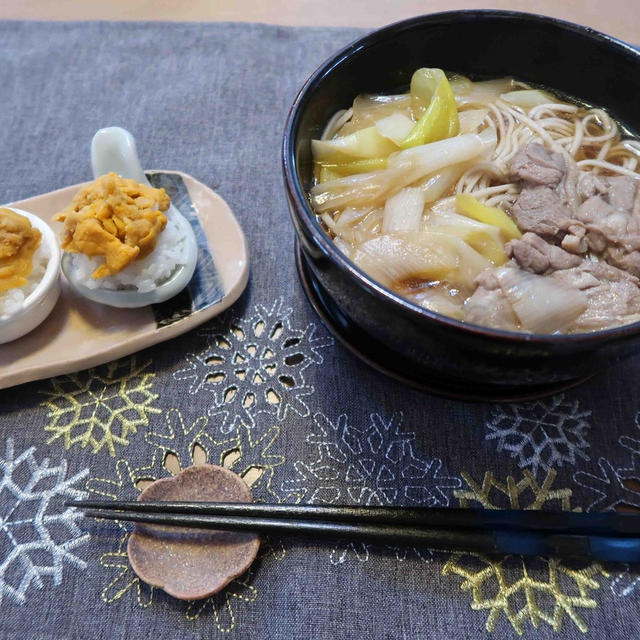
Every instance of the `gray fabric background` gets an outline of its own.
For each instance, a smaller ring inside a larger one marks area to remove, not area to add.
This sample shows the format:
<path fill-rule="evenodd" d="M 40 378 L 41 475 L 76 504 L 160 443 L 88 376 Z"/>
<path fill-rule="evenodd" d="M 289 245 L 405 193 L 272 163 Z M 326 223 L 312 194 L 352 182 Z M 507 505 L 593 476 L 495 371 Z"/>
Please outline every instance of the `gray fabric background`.
<path fill-rule="evenodd" d="M 155 396 L 138 430 L 112 452 L 51 439 L 56 388 L 81 389 L 75 398 L 92 410 L 92 394 L 110 392 L 117 386 L 107 368 L 55 382 L 44 381 L 0 392 L 0 594 L 7 581 L 17 585 L 29 571 L 25 557 L 6 565 L 16 546 L 35 534 L 15 521 L 33 521 L 36 498 L 17 500 L 18 487 L 46 457 L 54 468 L 65 462 L 74 488 L 99 492 L 111 486 L 113 495 L 135 497 L 136 489 L 126 477 L 161 477 L 162 452 L 173 451 L 187 466 L 194 432 L 182 433 L 178 411 L 187 428 L 200 418 L 209 417 L 199 441 L 218 463 L 223 452 L 239 448 L 241 455 L 232 468 L 241 472 L 255 466 L 265 470 L 253 491 L 259 500 L 458 504 L 454 489 L 469 490 L 462 476 L 480 482 L 490 470 L 501 483 L 529 472 L 541 484 L 551 468 L 553 487 L 570 493 L 570 507 L 608 509 L 620 502 L 640 504 L 640 494 L 622 480 L 637 477 L 640 360 L 627 362 L 561 397 L 510 407 L 456 402 L 428 396 L 386 380 L 333 343 L 305 300 L 293 267 L 293 233 L 285 204 L 279 160 L 281 137 L 287 110 L 303 80 L 330 54 L 361 32 L 347 29 L 301 29 L 242 24 L 0 23 L 0 202 L 9 202 L 91 178 L 87 147 L 96 128 L 117 124 L 134 132 L 145 168 L 181 169 L 214 188 L 230 204 L 245 229 L 252 257 L 251 283 L 235 308 L 204 329 L 138 354 L 134 365 L 153 375 L 148 381 Z M 197 610 L 158 591 L 148 607 L 148 591 L 123 569 L 108 566 L 124 534 L 117 526 L 78 521 L 91 536 L 73 550 L 80 564 L 63 563 L 61 576 L 42 575 L 25 589 L 22 605 L 5 593 L 0 603 L 0 638 L 516 638 L 516 632 L 503 613 L 498 615 L 492 634 L 484 628 L 490 611 L 471 609 L 472 593 L 461 589 L 462 577 L 442 572 L 449 554 L 289 539 L 272 542 L 279 551 L 265 554 L 243 580 Z M 565 615 L 559 632 L 542 620 L 521 622 L 524 634 L 533 637 L 630 639 L 640 634 L 640 584 L 635 574 L 620 566 L 595 575 L 595 588 L 586 590 L 595 606 L 573 607 L 581 621 L 577 624 Z M 277 336 L 256 336 L 257 345 L 270 347 L 287 383 L 279 383 L 280 403 L 267 400 L 264 385 L 253 378 L 257 402 L 247 411 L 235 399 L 225 403 L 226 381 L 218 385 L 204 381 L 209 373 L 233 378 L 234 366 L 215 337 L 225 335 L 234 353 L 247 347 L 247 335 L 265 326 Z M 6 441 L 15 443 L 15 457 L 34 446 L 32 468 L 23 465 L 12 491 Z M 546 564 L 527 561 L 525 570 L 541 581 L 548 580 Z M 61 494 L 45 486 L 50 512 L 62 512 Z M 523 575 L 523 564 L 515 558 L 504 571 L 508 583 Z M 578 596 L 576 582 L 562 575 L 561 591 Z M 525 604 L 521 593 L 510 600 L 515 612 Z M 489 580 L 483 593 L 490 599 L 497 581 Z M 105 414 L 97 412 L 94 427 L 98 434 Z M 112 375 L 131 369 L 127 358 Z M 509 503 L 500 495 L 491 502 L 500 507 Z M 541 596 L 548 612 L 555 600 Z M 560 507 L 558 500 L 545 503 L 548 508 Z M 503 439 L 489 437 L 502 428 Z"/>

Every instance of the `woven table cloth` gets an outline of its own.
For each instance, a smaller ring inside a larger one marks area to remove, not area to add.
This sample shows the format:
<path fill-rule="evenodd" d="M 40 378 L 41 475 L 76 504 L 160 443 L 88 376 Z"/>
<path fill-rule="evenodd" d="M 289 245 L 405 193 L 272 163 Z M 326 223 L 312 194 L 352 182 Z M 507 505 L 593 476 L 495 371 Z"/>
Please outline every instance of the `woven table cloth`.
<path fill-rule="evenodd" d="M 77 497 L 134 498 L 152 479 L 169 476 L 199 460 L 222 465 L 243 476 L 259 501 L 550 509 L 607 510 L 626 505 L 640 507 L 640 359 L 626 361 L 575 389 L 537 401 L 499 405 L 448 400 L 414 391 L 368 368 L 332 339 L 306 300 L 294 269 L 294 234 L 286 206 L 280 166 L 280 145 L 287 111 L 303 81 L 326 57 L 363 33 L 356 29 L 286 28 L 251 24 L 71 23 L 2 22 L 0 32 L 0 202 L 10 202 L 90 179 L 89 142 L 97 128 L 122 125 L 136 136 L 143 167 L 187 172 L 215 190 L 231 205 L 247 236 L 251 258 L 251 282 L 230 311 L 184 336 L 97 368 L 0 391 L 0 638 L 28 640 L 257 638 L 374 639 L 560 638 L 629 639 L 640 636 L 640 573 L 621 565 L 443 552 L 327 539 L 284 537 L 267 538 L 253 567 L 214 597 L 183 603 L 139 581 L 127 563 L 126 546 L 131 526 L 90 521 L 62 503 Z"/>

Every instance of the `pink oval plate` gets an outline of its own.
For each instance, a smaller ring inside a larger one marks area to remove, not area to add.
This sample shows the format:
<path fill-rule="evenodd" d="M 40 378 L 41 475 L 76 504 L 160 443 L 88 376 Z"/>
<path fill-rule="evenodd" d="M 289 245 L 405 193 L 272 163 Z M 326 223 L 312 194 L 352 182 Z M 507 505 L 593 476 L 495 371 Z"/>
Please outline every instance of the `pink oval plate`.
<path fill-rule="evenodd" d="M 239 224 L 226 202 L 208 187 L 188 174 L 170 171 L 148 171 L 146 175 L 153 186 L 165 188 L 176 206 L 192 225 L 198 242 L 199 254 L 195 274 L 187 287 L 179 294 L 166 302 L 136 309 L 117 309 L 92 302 L 76 294 L 62 276 L 62 294 L 50 316 L 37 328 L 20 339 L 0 346 L 0 390 L 30 381 L 68 373 L 99 365 L 130 354 L 189 331 L 225 310 L 238 299 L 248 282 L 249 260 L 246 239 Z M 49 223 L 59 235 L 60 224 L 51 222 L 52 216 L 67 206 L 83 184 L 79 184 L 9 204 L 37 215 Z"/>

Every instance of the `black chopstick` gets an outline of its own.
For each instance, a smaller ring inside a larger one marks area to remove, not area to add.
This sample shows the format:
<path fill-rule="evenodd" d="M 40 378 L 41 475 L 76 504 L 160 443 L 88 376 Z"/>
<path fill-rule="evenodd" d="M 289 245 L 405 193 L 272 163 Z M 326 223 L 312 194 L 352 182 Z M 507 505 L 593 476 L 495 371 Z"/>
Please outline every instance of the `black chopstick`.
<path fill-rule="evenodd" d="M 640 562 L 640 538 L 596 535 L 575 535 L 552 532 L 472 528 L 448 529 L 372 523 L 355 523 L 315 520 L 285 519 L 238 516 L 181 514 L 177 513 L 146 513 L 139 511 L 93 510 L 85 512 L 90 517 L 123 520 L 132 520 L 138 523 L 180 527 L 289 534 L 314 534 L 318 536 L 354 537 L 397 545 L 418 545 L 437 550 L 489 553 L 592 558 L 602 561 L 636 563 Z"/>
<path fill-rule="evenodd" d="M 336 505 L 225 503 L 80 500 L 66 503 L 75 507 L 150 513 L 173 514 L 210 515 L 309 520 L 328 520 L 340 522 L 370 523 L 455 529 L 460 528 L 483 528 L 553 532 L 569 534 L 620 536 L 640 536 L 640 515 L 613 512 L 593 513 L 552 512 L 527 510 L 497 510 L 479 509 L 346 506 Z"/>

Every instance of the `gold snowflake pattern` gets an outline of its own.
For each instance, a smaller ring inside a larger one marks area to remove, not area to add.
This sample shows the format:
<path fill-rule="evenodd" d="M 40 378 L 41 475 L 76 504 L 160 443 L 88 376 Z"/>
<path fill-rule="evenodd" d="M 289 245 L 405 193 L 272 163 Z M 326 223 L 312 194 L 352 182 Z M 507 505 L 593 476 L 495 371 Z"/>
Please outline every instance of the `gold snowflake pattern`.
<path fill-rule="evenodd" d="M 233 630 L 236 624 L 235 601 L 246 603 L 254 603 L 258 596 L 258 591 L 250 582 L 253 574 L 250 569 L 244 576 L 235 579 L 221 592 L 204 600 L 191 602 L 185 614 L 187 620 L 196 620 L 204 613 L 210 609 L 213 615 L 217 629 L 224 634 Z"/>
<path fill-rule="evenodd" d="M 235 601 L 246 603 L 254 603 L 258 596 L 258 590 L 251 583 L 255 573 L 255 568 L 264 558 L 271 557 L 278 560 L 283 558 L 285 554 L 284 548 L 278 543 L 274 544 L 268 539 L 264 539 L 258 555 L 251 568 L 242 576 L 233 580 L 223 591 L 208 598 L 190 603 L 184 617 L 190 620 L 196 620 L 208 610 L 212 611 L 217 629 L 224 634 L 233 630 L 236 625 L 236 614 Z"/>
<path fill-rule="evenodd" d="M 115 577 L 106 585 L 101 594 L 101 598 L 105 603 L 110 604 L 117 601 L 130 591 L 135 593 L 139 606 L 145 608 L 152 605 L 154 588 L 139 580 L 129 565 L 127 553 L 127 543 L 130 531 L 122 521 L 114 521 L 120 531 L 120 537 L 116 551 L 104 553 L 100 558 L 100 565 L 112 572 L 116 572 Z M 104 498 L 115 500 L 130 496 L 132 490 L 136 490 L 136 485 L 140 477 L 147 477 L 154 463 L 147 467 L 135 469 L 125 460 L 120 459 L 115 465 L 115 479 L 103 478 L 90 478 L 87 484 L 87 489 L 92 493 Z"/>
<path fill-rule="evenodd" d="M 90 447 L 93 454 L 105 448 L 112 457 L 116 457 L 116 446 L 128 446 L 130 434 L 135 434 L 140 427 L 149 425 L 149 415 L 161 412 L 151 404 L 159 397 L 152 390 L 152 380 L 156 375 L 146 371 L 151 361 L 138 365 L 134 356 L 127 360 L 112 362 L 105 366 L 66 376 L 51 379 L 52 390 L 40 392 L 49 398 L 42 403 L 48 410 L 48 420 L 44 431 L 52 433 L 46 444 L 62 439 L 66 450 L 78 443 L 82 448 Z"/>
<path fill-rule="evenodd" d="M 165 425 L 145 435 L 146 442 L 155 448 L 149 465 L 134 468 L 124 459 L 117 461 L 115 469 L 115 479 L 91 478 L 87 484 L 87 489 L 94 494 L 114 500 L 141 491 L 158 477 L 175 475 L 187 466 L 208 463 L 219 464 L 239 474 L 255 492 L 278 499 L 271 489 L 274 468 L 284 463 L 284 458 L 268 451 L 280 433 L 278 426 L 267 429 L 261 437 L 255 437 L 249 428 L 238 429 L 232 438 L 218 440 L 209 433 L 209 417 L 200 417 L 192 422 L 186 421 L 180 411 L 172 408 L 167 414 Z M 258 591 L 252 583 L 257 563 L 267 557 L 281 559 L 285 552 L 280 544 L 264 540 L 256 562 L 244 575 L 231 581 L 223 591 L 207 599 L 189 603 L 184 614 L 187 619 L 195 620 L 207 611 L 211 611 L 217 629 L 221 634 L 235 629 L 238 603 L 252 604 L 258 597 Z M 140 607 L 145 608 L 153 604 L 155 589 L 140 580 L 130 567 L 126 550 L 130 531 L 124 523 L 116 521 L 121 533 L 116 551 L 104 553 L 100 559 L 100 565 L 115 575 L 102 591 L 102 600 L 108 604 L 116 603 L 128 593 L 133 593 Z M 219 414 L 221 420 L 226 419 L 226 414 Z"/>
<path fill-rule="evenodd" d="M 597 604 L 590 592 L 599 588 L 598 578 L 606 573 L 598 563 L 581 563 L 577 568 L 555 558 L 526 558 L 519 556 L 498 557 L 469 553 L 453 553 L 442 569 L 443 575 L 457 575 L 462 578 L 461 589 L 472 594 L 471 609 L 489 612 L 485 625 L 488 632 L 494 632 L 501 616 L 505 616 L 516 632 L 522 636 L 527 620 L 537 629 L 543 622 L 560 632 L 565 615 L 584 633 L 589 629 L 577 610 L 595 608 Z M 504 483 L 496 479 L 490 471 L 486 473 L 481 484 L 466 473 L 460 474 L 470 489 L 454 491 L 461 507 L 480 506 L 490 509 L 504 508 L 538 510 L 549 507 L 570 510 L 571 488 L 553 489 L 556 471 L 551 468 L 540 485 L 532 473 L 526 470 L 519 481 L 508 475 Z"/>

